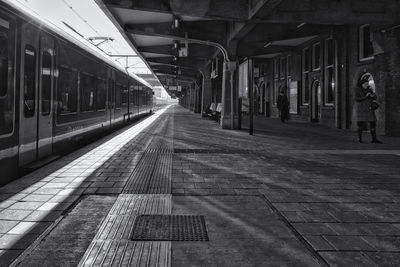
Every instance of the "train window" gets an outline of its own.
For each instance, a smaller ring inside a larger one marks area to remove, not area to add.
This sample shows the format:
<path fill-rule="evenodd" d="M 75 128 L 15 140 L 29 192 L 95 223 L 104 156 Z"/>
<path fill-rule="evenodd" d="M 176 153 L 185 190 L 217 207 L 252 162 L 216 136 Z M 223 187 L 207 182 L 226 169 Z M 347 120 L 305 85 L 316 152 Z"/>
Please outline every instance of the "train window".
<path fill-rule="evenodd" d="M 31 117 L 35 114 L 35 110 L 36 86 L 36 53 L 35 48 L 29 45 L 25 45 L 24 66 L 24 117 Z"/>
<path fill-rule="evenodd" d="M 4 97 L 7 93 L 8 85 L 8 56 L 8 34 L 2 31 L 0 33 L 0 97 Z"/>
<path fill-rule="evenodd" d="M 121 101 L 123 106 L 126 106 L 128 102 L 128 88 L 126 87 L 122 87 L 121 90 L 122 90 Z"/>
<path fill-rule="evenodd" d="M 136 99 L 136 106 L 140 106 L 140 88 L 139 86 L 135 86 L 136 90 L 135 89 Z"/>
<path fill-rule="evenodd" d="M 77 71 L 72 70 L 62 67 L 61 66 L 59 72 L 57 102 L 58 100 L 58 110 L 60 114 L 67 113 L 77 112 Z"/>
<path fill-rule="evenodd" d="M 81 72 L 80 77 L 80 107 L 81 111 L 85 112 L 86 111 L 93 111 L 94 109 L 94 92 L 95 86 L 93 77 L 87 74 Z"/>
<path fill-rule="evenodd" d="M 52 71 L 52 55 L 48 52 L 46 51 L 42 53 L 42 57 L 41 84 L 41 111 L 42 115 L 46 115 L 50 114 L 50 110 L 51 106 L 50 107 L 51 99 L 51 93 Z"/>
<path fill-rule="evenodd" d="M 9 24 L 7 21 L 0 19 L 0 38 L 0 135 L 8 134 L 13 131 L 14 106 L 14 99 L 13 94 L 11 89 L 9 94 L 8 92 L 9 86 L 7 81 L 12 79 L 9 76 L 12 72 L 11 68 L 13 68 L 13 54 L 10 48 L 14 46 L 10 42 L 12 42 L 12 38 L 9 38 Z"/>
<path fill-rule="evenodd" d="M 122 90 L 123 90 L 121 85 L 119 84 L 116 85 L 115 102 L 115 106 L 116 108 L 120 108 L 121 106 L 121 100 Z"/>
<path fill-rule="evenodd" d="M 132 105 L 130 106 L 134 105 L 135 101 L 134 94 L 134 90 L 135 90 L 133 85 L 130 85 L 129 90 L 129 105 Z"/>
<path fill-rule="evenodd" d="M 106 81 L 102 79 L 97 78 L 97 82 L 96 101 L 96 109 L 99 110 L 103 110 L 105 109 L 106 95 Z"/>

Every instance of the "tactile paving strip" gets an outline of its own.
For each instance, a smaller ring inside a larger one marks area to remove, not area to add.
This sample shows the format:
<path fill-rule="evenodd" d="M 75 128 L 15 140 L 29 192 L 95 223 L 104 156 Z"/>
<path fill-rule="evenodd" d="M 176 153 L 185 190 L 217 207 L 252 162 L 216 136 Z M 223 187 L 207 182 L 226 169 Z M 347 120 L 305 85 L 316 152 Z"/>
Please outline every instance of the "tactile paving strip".
<path fill-rule="evenodd" d="M 173 152 L 177 154 L 212 154 L 247 154 L 252 152 L 248 150 L 238 150 L 220 149 L 174 149 L 174 151 Z"/>
<path fill-rule="evenodd" d="M 171 262 L 171 242 L 142 242 L 120 241 L 93 241 L 79 266 L 155 266 L 161 267 L 165 266 L 170 266 Z"/>
<path fill-rule="evenodd" d="M 152 135 L 146 149 L 137 165 L 131 175 L 123 191 L 124 194 L 171 194 L 172 166 L 173 140 L 172 130 L 169 126 L 168 120 L 164 120 L 166 121 L 160 122 L 160 126 Z"/>
<path fill-rule="evenodd" d="M 138 241 L 209 241 L 206 228 L 205 221 L 203 216 L 177 215 L 139 215 L 136 219 L 133 229 L 131 240 Z"/>
<path fill-rule="evenodd" d="M 127 239 L 131 236 L 136 216 L 143 214 L 171 214 L 171 195 L 135 195 L 123 194 L 120 195 L 102 224 L 94 239 L 102 240 L 109 239 L 113 239 L 118 240 Z"/>
<path fill-rule="evenodd" d="M 116 201 L 110 211 L 109 215 L 129 215 L 152 214 L 171 214 L 171 195 L 167 194 L 154 194 L 156 195 L 149 194 L 139 195 L 125 194 L 121 194 Z"/>

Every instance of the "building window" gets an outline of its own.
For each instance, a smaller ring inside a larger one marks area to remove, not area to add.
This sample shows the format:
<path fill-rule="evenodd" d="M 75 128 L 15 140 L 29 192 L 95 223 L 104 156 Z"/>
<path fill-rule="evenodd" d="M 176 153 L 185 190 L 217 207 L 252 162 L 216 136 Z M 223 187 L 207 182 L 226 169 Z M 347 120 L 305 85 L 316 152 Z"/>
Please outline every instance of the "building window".
<path fill-rule="evenodd" d="M 311 63 L 310 65 L 311 59 L 311 55 L 310 50 L 309 48 L 305 48 L 304 50 L 303 48 L 302 59 L 302 101 L 302 105 L 307 105 L 309 104 L 310 94 L 309 85 L 310 75 Z"/>
<path fill-rule="evenodd" d="M 372 59 L 374 57 L 373 54 L 373 37 L 372 33 L 370 29 L 370 25 L 364 25 L 359 28 L 359 59 L 360 61 Z"/>
<path fill-rule="evenodd" d="M 325 87 L 324 98 L 324 104 L 327 105 L 333 105 L 335 100 L 335 93 L 337 85 L 336 72 L 336 41 L 333 39 L 328 39 L 325 46 L 326 48 L 326 54 L 325 77 L 325 84 L 324 89 Z"/>
<path fill-rule="evenodd" d="M 287 76 L 290 77 L 291 77 L 293 66 L 292 57 L 293 56 L 289 55 L 287 57 Z"/>
<path fill-rule="evenodd" d="M 314 44 L 312 48 L 312 67 L 313 71 L 317 71 L 320 70 L 321 64 L 321 47 L 320 43 L 316 43 L 318 44 Z"/>
<path fill-rule="evenodd" d="M 24 63 L 24 117 L 31 117 L 35 114 L 36 100 L 36 49 L 28 44 L 25 48 Z"/>
<path fill-rule="evenodd" d="M 276 60 L 274 60 L 274 78 L 278 79 L 279 77 L 279 62 L 276 58 Z"/>
<path fill-rule="evenodd" d="M 281 81 L 283 79 L 285 79 L 286 71 L 286 57 L 284 57 L 280 59 L 280 77 Z"/>
<path fill-rule="evenodd" d="M 273 102 L 275 106 L 277 103 L 277 97 L 279 94 L 278 89 L 279 91 L 278 86 L 278 79 L 274 79 L 273 90 Z"/>
<path fill-rule="evenodd" d="M 244 98 L 248 98 L 248 61 L 246 61 L 239 65 L 239 97 Z"/>
<path fill-rule="evenodd" d="M 277 98 L 278 94 L 279 96 L 278 88 L 277 84 L 280 77 L 279 70 L 280 72 L 279 66 L 280 61 L 279 59 L 275 59 L 274 62 L 274 71 L 273 69 L 274 75 L 273 92 L 273 102 L 276 106 Z"/>

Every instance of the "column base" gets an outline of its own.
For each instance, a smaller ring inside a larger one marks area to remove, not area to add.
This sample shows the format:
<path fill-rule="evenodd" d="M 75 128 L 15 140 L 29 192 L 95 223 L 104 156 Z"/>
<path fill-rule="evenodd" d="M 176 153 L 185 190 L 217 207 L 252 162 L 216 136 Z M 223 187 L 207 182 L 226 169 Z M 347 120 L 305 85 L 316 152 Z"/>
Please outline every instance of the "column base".
<path fill-rule="evenodd" d="M 231 116 L 229 115 L 222 115 L 220 120 L 220 124 L 222 129 L 231 129 Z M 239 120 L 238 115 L 235 114 L 233 120 L 234 120 L 233 123 L 234 129 L 239 129 Z"/>

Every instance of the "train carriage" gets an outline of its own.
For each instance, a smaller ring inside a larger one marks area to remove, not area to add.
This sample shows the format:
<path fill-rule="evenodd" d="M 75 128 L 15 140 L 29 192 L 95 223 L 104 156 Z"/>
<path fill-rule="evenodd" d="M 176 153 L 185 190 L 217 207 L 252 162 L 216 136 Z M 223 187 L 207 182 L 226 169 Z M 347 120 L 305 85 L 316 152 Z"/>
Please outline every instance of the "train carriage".
<path fill-rule="evenodd" d="M 120 126 L 134 118 L 152 112 L 152 89 L 129 76 L 122 68 L 73 40 L 5 4 L 1 2 L 0 7 L 0 169 L 0 185 L 7 183 L 17 175 L 18 170 L 52 155 L 63 153 L 66 148 L 78 141 L 100 133 L 106 132 Z"/>

